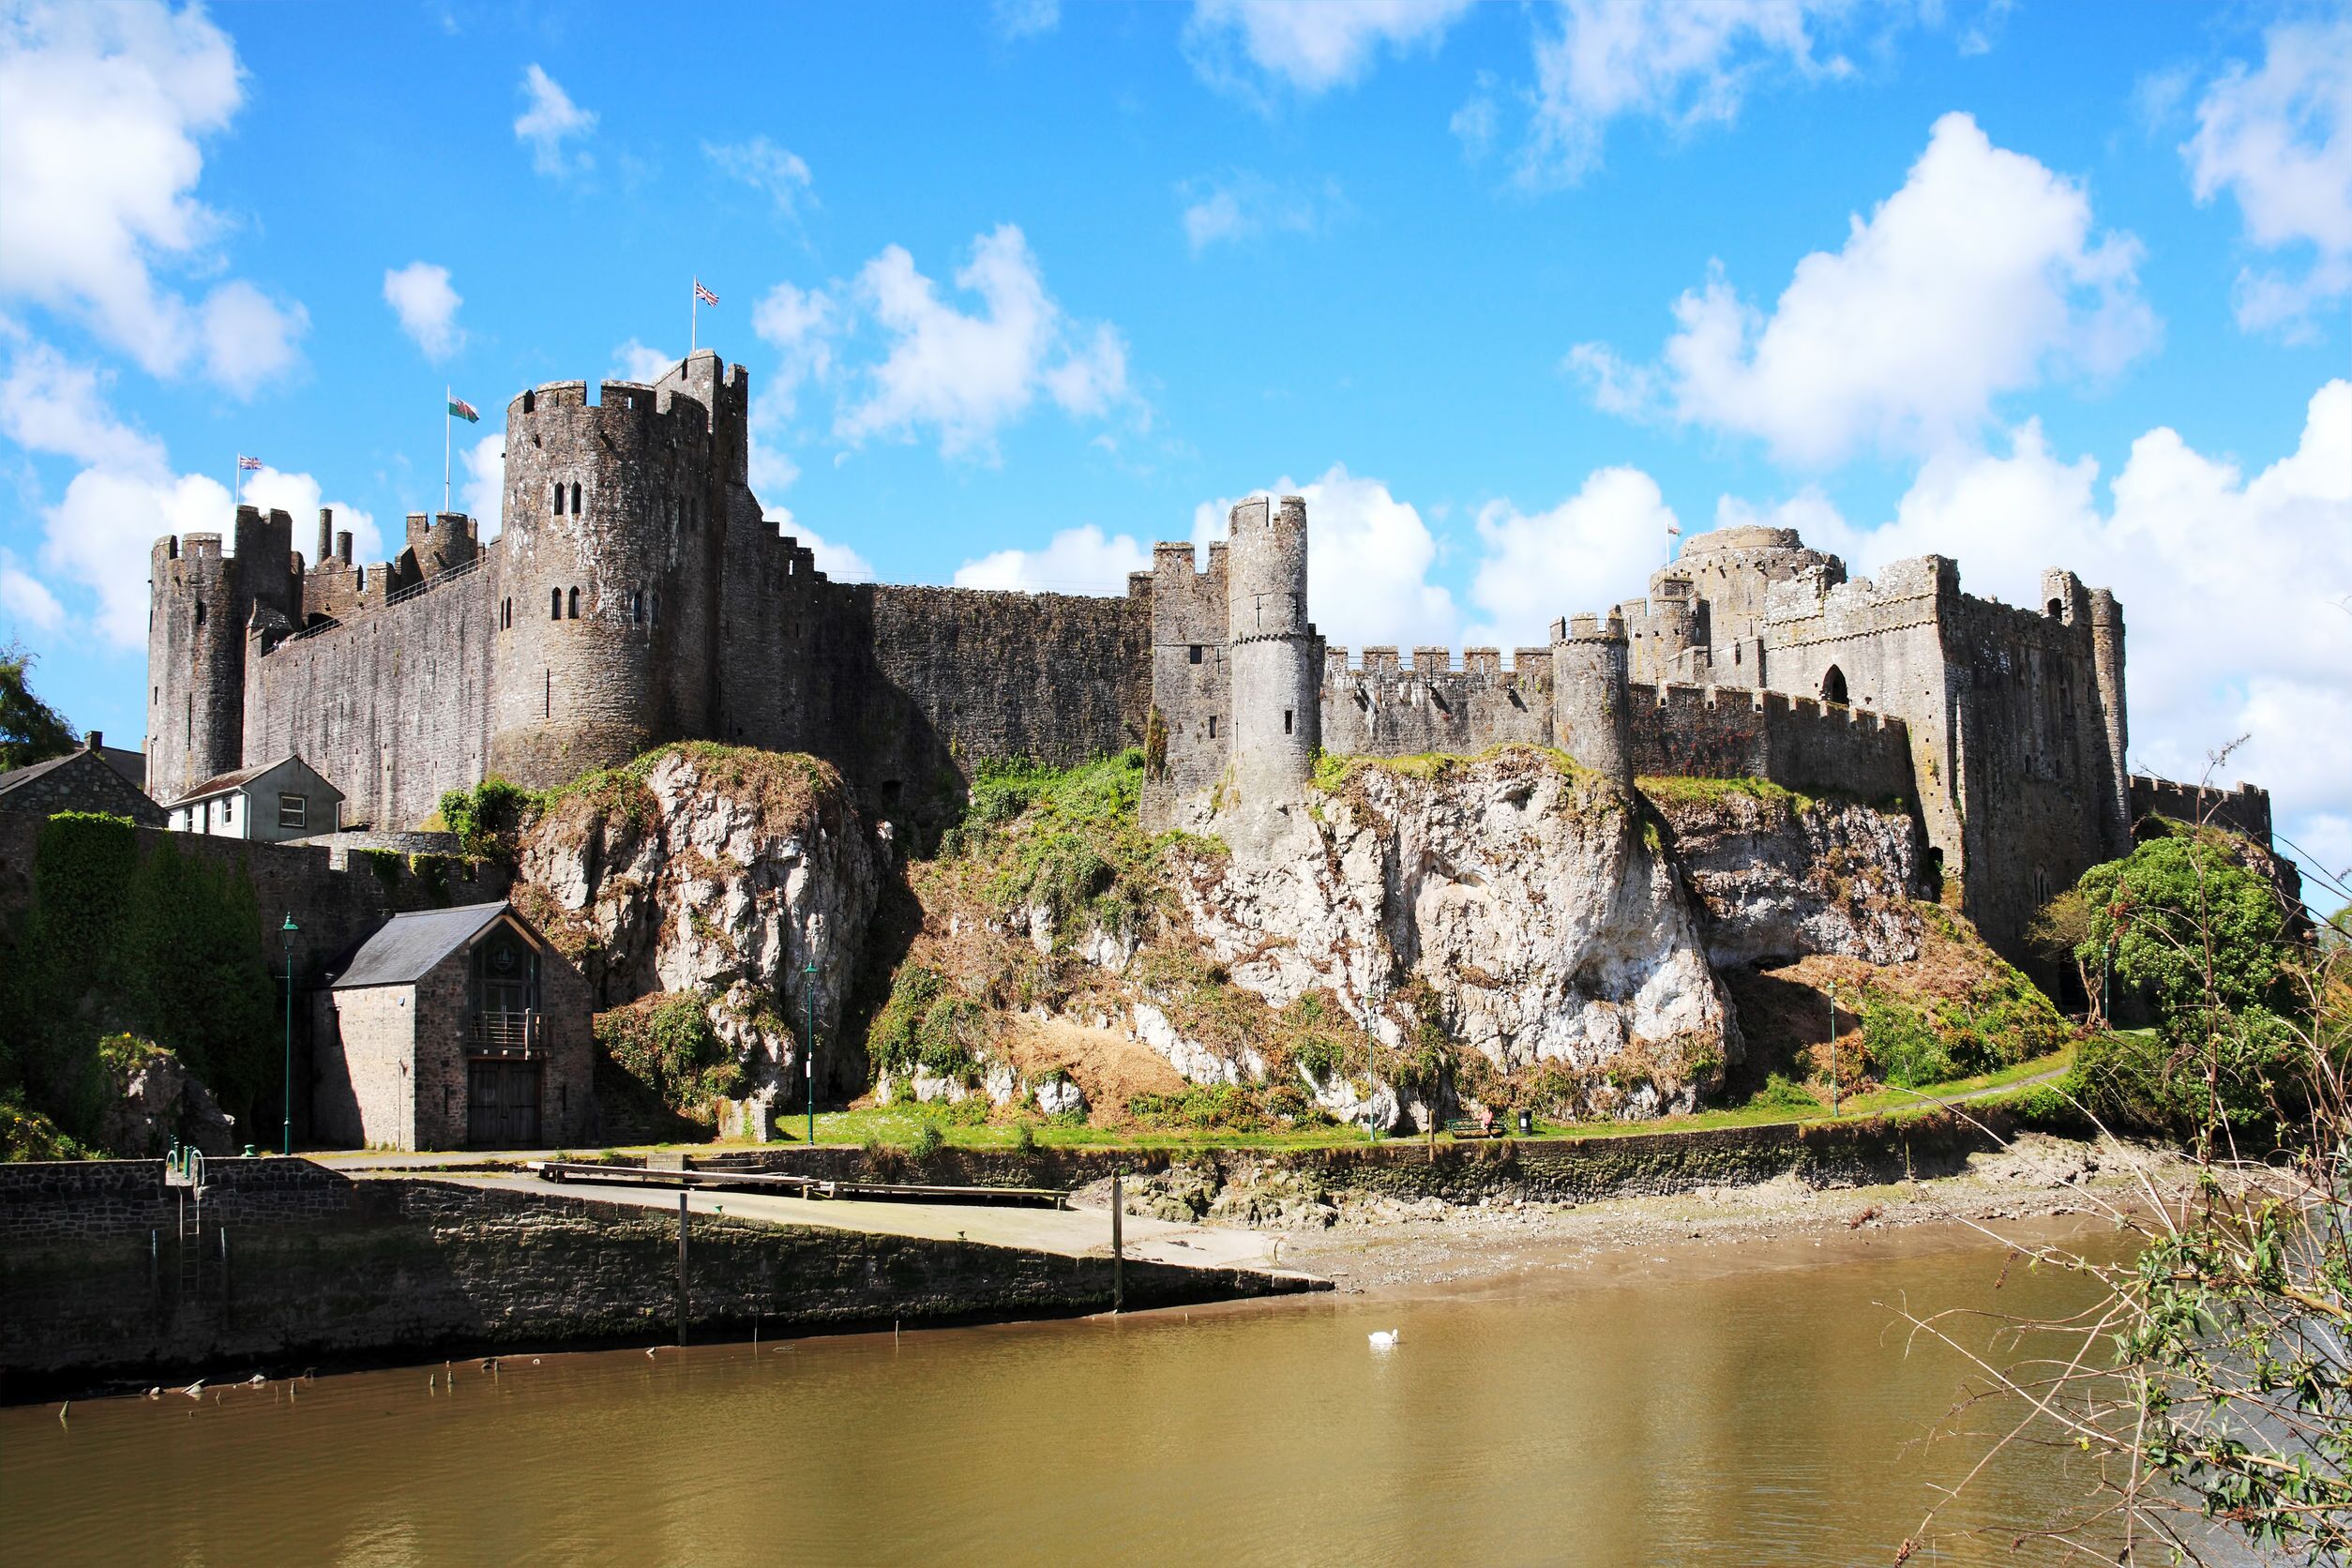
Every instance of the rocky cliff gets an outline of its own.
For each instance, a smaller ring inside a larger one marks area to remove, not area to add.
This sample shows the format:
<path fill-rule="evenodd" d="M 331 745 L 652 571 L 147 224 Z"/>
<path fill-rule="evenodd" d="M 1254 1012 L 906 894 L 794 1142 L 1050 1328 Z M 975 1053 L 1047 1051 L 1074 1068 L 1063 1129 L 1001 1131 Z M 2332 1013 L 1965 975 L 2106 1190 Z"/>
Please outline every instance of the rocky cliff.
<path fill-rule="evenodd" d="M 798 1074 L 809 988 L 815 989 L 820 1041 L 839 1041 L 843 1011 L 868 939 L 875 904 L 894 857 L 890 832 L 862 825 L 835 770 L 813 758 L 692 743 L 667 748 L 628 766 L 596 775 L 546 799 L 519 836 L 517 901 L 584 969 L 607 1006 L 659 992 L 704 993 L 712 1027 L 744 1066 L 747 1094 L 769 1097 Z M 820 1063 L 820 1080 L 854 1093 L 856 1076 L 840 1053 L 826 1051 Z"/>
<path fill-rule="evenodd" d="M 1254 838 L 1258 852 L 1229 856 L 1215 879 L 1184 882 L 1184 911 L 1196 934 L 1237 983 L 1279 1007 L 1319 988 L 1393 1048 L 1429 1029 L 1508 1076 L 1549 1064 L 1578 1078 L 1591 1109 L 1640 1113 L 1691 1107 L 1739 1046 L 1735 1022 L 1706 959 L 1697 913 L 1641 801 L 1546 750 L 1519 748 L 1418 768 L 1365 761 L 1329 769 L 1322 787 Z"/>

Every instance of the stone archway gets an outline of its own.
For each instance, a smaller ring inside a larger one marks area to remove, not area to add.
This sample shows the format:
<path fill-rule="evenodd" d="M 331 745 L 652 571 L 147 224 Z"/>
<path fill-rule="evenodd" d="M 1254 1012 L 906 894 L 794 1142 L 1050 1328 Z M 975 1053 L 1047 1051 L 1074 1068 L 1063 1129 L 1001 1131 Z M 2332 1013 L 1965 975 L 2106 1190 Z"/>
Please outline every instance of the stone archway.
<path fill-rule="evenodd" d="M 1849 705 L 1847 683 L 1841 670 L 1836 665 L 1832 665 L 1823 678 L 1820 688 L 1820 697 L 1824 702 L 1844 705 Z"/>

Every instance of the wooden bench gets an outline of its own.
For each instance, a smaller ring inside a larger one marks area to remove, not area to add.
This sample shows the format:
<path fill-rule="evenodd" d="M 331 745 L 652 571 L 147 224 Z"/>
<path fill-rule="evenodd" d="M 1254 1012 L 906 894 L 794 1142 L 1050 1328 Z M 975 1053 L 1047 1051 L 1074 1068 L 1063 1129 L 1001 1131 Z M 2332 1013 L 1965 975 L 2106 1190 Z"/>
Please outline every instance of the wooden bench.
<path fill-rule="evenodd" d="M 1484 1126 L 1474 1118 L 1458 1118 L 1448 1121 L 1445 1124 L 1446 1134 L 1458 1140 L 1473 1140 L 1490 1138 L 1500 1138 L 1506 1136 L 1506 1125 L 1503 1119 L 1498 1118 L 1491 1126 Z"/>

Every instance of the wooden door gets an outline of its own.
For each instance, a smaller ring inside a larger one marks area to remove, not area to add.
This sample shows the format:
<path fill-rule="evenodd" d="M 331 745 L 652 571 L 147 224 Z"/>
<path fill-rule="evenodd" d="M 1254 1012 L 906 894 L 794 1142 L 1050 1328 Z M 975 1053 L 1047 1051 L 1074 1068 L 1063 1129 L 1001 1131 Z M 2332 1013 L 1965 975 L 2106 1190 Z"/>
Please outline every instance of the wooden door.
<path fill-rule="evenodd" d="M 467 1143 L 475 1148 L 532 1148 L 540 1142 L 541 1070 L 538 1063 L 477 1059 L 470 1064 Z"/>

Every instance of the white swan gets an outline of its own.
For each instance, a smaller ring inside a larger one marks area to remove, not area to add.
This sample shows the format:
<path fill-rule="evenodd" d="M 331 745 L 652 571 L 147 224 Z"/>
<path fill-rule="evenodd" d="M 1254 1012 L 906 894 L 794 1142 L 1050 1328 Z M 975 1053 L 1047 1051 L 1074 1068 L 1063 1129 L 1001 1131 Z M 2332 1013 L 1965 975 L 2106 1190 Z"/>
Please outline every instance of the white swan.
<path fill-rule="evenodd" d="M 1399 1342 L 1401 1335 L 1401 1329 L 1381 1330 L 1369 1333 L 1368 1338 L 1370 1346 L 1374 1350 L 1384 1350 L 1394 1349 Z"/>

